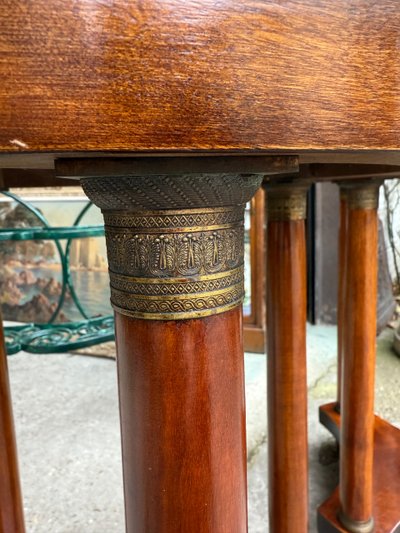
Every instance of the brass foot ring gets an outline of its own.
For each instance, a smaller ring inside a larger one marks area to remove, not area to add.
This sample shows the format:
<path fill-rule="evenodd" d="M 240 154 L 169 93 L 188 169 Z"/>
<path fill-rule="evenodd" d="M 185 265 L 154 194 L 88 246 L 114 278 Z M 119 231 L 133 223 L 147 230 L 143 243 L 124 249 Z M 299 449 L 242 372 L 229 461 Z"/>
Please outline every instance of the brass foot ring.
<path fill-rule="evenodd" d="M 353 520 L 346 516 L 341 509 L 338 514 L 338 518 L 341 523 L 349 532 L 354 533 L 373 533 L 375 525 L 372 517 L 366 521 L 359 521 Z"/>

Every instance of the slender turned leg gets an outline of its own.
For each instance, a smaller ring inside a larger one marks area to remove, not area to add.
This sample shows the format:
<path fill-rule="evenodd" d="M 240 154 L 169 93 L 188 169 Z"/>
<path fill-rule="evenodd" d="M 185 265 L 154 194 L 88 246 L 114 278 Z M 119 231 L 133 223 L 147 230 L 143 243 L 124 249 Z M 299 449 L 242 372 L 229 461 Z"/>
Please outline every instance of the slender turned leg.
<path fill-rule="evenodd" d="M 271 533 L 306 533 L 308 529 L 308 479 L 306 344 L 306 257 L 305 235 L 306 188 L 290 186 L 267 186 L 267 210 L 268 222 L 267 245 L 267 277 L 268 373 L 268 432 L 269 454 L 269 508 Z"/>
<path fill-rule="evenodd" d="M 127 533 L 243 533 L 247 531 L 245 416 L 242 335 L 243 260 L 243 225 L 244 205 L 260 185 L 261 176 L 191 174 L 186 176 L 158 176 L 81 179 L 85 192 L 104 212 L 111 285 L 111 298 L 115 311 L 126 516 Z"/>
<path fill-rule="evenodd" d="M 341 452 L 340 461 L 340 486 L 318 509 L 318 529 L 320 533 L 339 533 L 347 532 L 364 533 L 374 531 L 378 533 L 400 533 L 400 430 L 373 414 L 377 283 L 377 222 L 378 184 L 370 180 L 351 184 L 344 182 L 341 187 L 346 189 L 347 219 L 344 247 L 345 251 L 344 268 L 345 272 L 342 321 L 341 325 L 343 342 L 342 369 L 341 416 L 336 409 L 336 402 L 320 407 L 320 420 L 340 441 Z"/>
<path fill-rule="evenodd" d="M 340 193 L 340 216 L 338 258 L 338 299 L 337 322 L 338 326 L 337 330 L 338 354 L 337 402 L 336 408 L 340 413 L 342 373 L 342 364 L 344 349 L 343 342 L 344 344 L 344 327 L 343 329 L 345 311 L 346 307 L 345 302 L 345 298 L 346 260 L 345 262 L 346 252 L 347 216 L 347 210 L 346 189 L 341 188 Z"/>
<path fill-rule="evenodd" d="M 374 183 L 350 186 L 347 192 L 348 216 L 346 240 L 345 323 L 343 336 L 344 350 L 342 381 L 342 420 L 340 468 L 340 499 L 341 503 L 340 520 L 350 531 L 359 532 L 373 531 L 372 505 L 372 483 L 374 438 L 374 383 L 377 287 L 377 239 L 378 231 L 377 210 L 379 187 Z"/>
<path fill-rule="evenodd" d="M 24 522 L 22 500 L 17 459 L 16 441 L 15 436 L 11 402 L 7 363 L 2 322 L 0 317 L 0 533 L 24 533 L 25 529 Z"/>

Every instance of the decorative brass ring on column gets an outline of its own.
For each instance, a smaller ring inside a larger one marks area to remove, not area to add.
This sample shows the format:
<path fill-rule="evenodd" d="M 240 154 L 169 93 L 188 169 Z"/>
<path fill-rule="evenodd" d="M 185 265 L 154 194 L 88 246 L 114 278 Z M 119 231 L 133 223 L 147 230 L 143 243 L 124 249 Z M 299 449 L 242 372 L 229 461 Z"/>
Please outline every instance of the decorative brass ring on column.
<path fill-rule="evenodd" d="M 112 306 L 119 312 L 132 317 L 163 320 L 202 317 L 224 312 L 242 303 L 244 294 L 243 281 L 243 214 L 244 206 L 229 208 L 142 212 L 137 214 L 108 212 L 104 214 L 109 262 Z"/>
<path fill-rule="evenodd" d="M 341 523 L 349 532 L 354 533 L 373 533 L 375 525 L 372 517 L 367 521 L 356 521 L 349 518 L 342 512 L 344 511 L 339 511 L 338 518 Z"/>
<path fill-rule="evenodd" d="M 303 220 L 306 218 L 307 198 L 307 193 L 308 187 L 300 185 L 286 184 L 280 184 L 276 183 L 270 184 L 268 183 L 264 186 L 267 192 L 267 213 L 269 221 L 290 221 Z"/>
<path fill-rule="evenodd" d="M 361 181 L 350 183 L 343 183 L 340 185 L 341 189 L 345 195 L 349 209 L 377 209 L 379 202 L 379 189 L 381 182 L 379 181 L 370 181 L 366 183 Z"/>
<path fill-rule="evenodd" d="M 235 174 L 215 174 L 193 173 L 186 175 L 169 175 L 97 177 L 82 178 L 82 185 L 86 193 L 102 210 L 104 217 L 111 290 L 111 303 L 115 310 L 130 317 L 155 320 L 176 320 L 205 317 L 224 312 L 242 304 L 244 294 L 244 208 L 261 183 L 263 175 Z"/>

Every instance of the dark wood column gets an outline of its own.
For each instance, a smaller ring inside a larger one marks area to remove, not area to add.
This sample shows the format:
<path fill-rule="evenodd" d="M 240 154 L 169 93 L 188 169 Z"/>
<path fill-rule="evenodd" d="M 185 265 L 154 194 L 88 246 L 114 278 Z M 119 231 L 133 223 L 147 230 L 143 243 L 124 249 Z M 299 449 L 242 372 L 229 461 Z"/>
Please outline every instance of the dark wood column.
<path fill-rule="evenodd" d="M 85 193 L 102 209 L 105 221 L 112 301 L 115 313 L 127 533 L 246 533 L 247 526 L 245 412 L 242 331 L 244 206 L 261 184 L 261 175 L 204 174 L 156 175 L 125 177 L 92 177 L 81 180 Z"/>
<path fill-rule="evenodd" d="M 345 298 L 343 342 L 341 409 L 342 417 L 340 471 L 340 520 L 348 530 L 361 533 L 373 531 L 374 527 L 372 512 L 374 432 L 374 392 L 377 280 L 377 245 L 378 227 L 377 212 L 379 193 L 379 186 L 373 182 L 361 183 L 347 186 L 347 229 L 345 243 Z"/>
<path fill-rule="evenodd" d="M 5 349 L 3 327 L 1 317 L 0 318 L 0 533 L 25 533 L 22 498 L 20 485 L 15 434 L 11 403 L 11 399 L 7 363 L 7 358 Z"/>
<path fill-rule="evenodd" d="M 118 341 L 118 363 L 127 528 L 127 532 L 231 532 L 244 533 L 247 529 L 245 417 L 241 308 L 237 308 L 215 316 L 183 321 L 153 321 L 131 318 L 116 312 L 116 333 Z"/>
<path fill-rule="evenodd" d="M 290 531 L 304 533 L 308 532 L 308 474 L 306 351 L 306 249 L 305 242 L 306 186 L 289 184 L 277 186 L 266 185 L 268 226 L 267 235 L 267 322 L 268 337 L 267 346 L 268 368 L 268 435 L 269 457 L 269 501 L 270 531 L 274 533 L 286 533 Z"/>
<path fill-rule="evenodd" d="M 342 366 L 341 376 L 340 417 L 337 411 L 337 404 L 328 404 L 320 408 L 321 422 L 340 440 L 340 487 L 319 509 L 319 531 L 329 533 L 346 531 L 354 533 L 368 533 L 375 531 L 390 533 L 397 531 L 400 517 L 398 492 L 400 488 L 399 472 L 399 454 L 400 432 L 374 415 L 374 393 L 378 266 L 378 223 L 377 212 L 379 193 L 379 181 L 369 180 L 361 180 L 352 182 L 342 182 L 341 234 L 340 247 L 342 288 L 339 292 L 339 360 Z"/>
<path fill-rule="evenodd" d="M 340 372 L 340 397 L 341 426 L 340 437 L 340 476 L 338 516 L 339 521 L 346 531 L 357 533 L 368 533 L 374 531 L 373 508 L 374 407 L 375 343 L 376 330 L 377 274 L 378 251 L 377 247 L 378 229 L 377 211 L 379 194 L 379 183 L 370 180 L 341 184 L 341 224 L 339 250 L 340 261 L 338 349 Z M 324 417 L 329 417 L 329 406 L 324 406 L 321 412 Z M 340 531 L 338 524 L 333 531 Z M 337 431 L 332 426 L 333 431 L 339 436 Z"/>

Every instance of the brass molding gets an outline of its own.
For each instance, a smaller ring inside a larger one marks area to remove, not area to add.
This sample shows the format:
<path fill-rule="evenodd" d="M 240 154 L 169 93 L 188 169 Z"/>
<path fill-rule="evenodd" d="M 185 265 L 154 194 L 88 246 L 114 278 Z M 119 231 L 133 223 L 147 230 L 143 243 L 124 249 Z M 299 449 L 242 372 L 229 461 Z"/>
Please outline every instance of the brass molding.
<path fill-rule="evenodd" d="M 338 514 L 338 518 L 341 523 L 345 528 L 348 531 L 352 533 L 373 533 L 375 525 L 372 517 L 366 521 L 359 521 L 353 520 L 346 516 L 341 509 Z"/>
<path fill-rule="evenodd" d="M 224 305 L 223 307 L 213 307 L 208 309 L 196 310 L 193 309 L 189 312 L 162 312 L 158 307 L 155 313 L 148 310 L 145 312 L 130 311 L 125 308 L 120 308 L 116 305 L 112 304 L 114 310 L 119 313 L 132 318 L 137 318 L 151 320 L 161 320 L 165 321 L 172 320 L 178 320 L 202 318 L 226 312 L 236 307 L 241 304 L 243 300 L 241 300 L 228 305 Z"/>
<path fill-rule="evenodd" d="M 379 185 L 375 184 L 371 184 L 363 187 L 351 187 L 347 188 L 346 196 L 349 209 L 372 209 L 377 210 L 379 203 Z"/>
<path fill-rule="evenodd" d="M 126 294 L 112 289 L 112 304 L 115 310 L 125 315 L 137 318 L 147 318 L 155 320 L 177 320 L 204 317 L 225 312 L 241 304 L 244 296 L 242 281 L 236 285 L 227 288 L 220 291 L 211 291 L 203 293 L 194 293 L 186 295 L 176 295 L 167 297 L 145 296 L 140 296 L 137 294 Z"/>
<path fill-rule="evenodd" d="M 269 221 L 288 221 L 303 220 L 306 218 L 307 198 L 307 188 L 287 187 L 277 187 L 272 189 L 267 189 L 267 213 Z"/>
<path fill-rule="evenodd" d="M 181 209 L 232 206 L 244 204 L 249 201 L 261 183 L 263 177 L 262 174 L 203 174 L 170 175 L 164 174 L 144 176 L 94 177 L 82 178 L 81 183 L 85 193 L 103 211 L 119 210 L 136 211 Z"/>
<path fill-rule="evenodd" d="M 192 231 L 197 231 L 225 227 L 242 222 L 243 210 L 245 206 L 243 205 L 238 209 L 233 209 L 224 207 L 183 210 L 173 210 L 141 211 L 136 213 L 119 211 L 106 211 L 103 213 L 106 226 L 110 228 L 118 228 L 118 227 L 138 229 L 145 229 L 149 231 L 157 231 L 161 229 L 165 232 L 173 232 L 180 228 L 190 227 Z"/>
<path fill-rule="evenodd" d="M 155 320 L 178 320 L 204 317 L 225 312 L 242 304 L 244 294 L 244 208 L 261 183 L 263 175 L 217 174 L 186 174 L 173 176 L 161 175 L 107 177 L 88 177 L 81 180 L 84 190 L 91 200 L 102 209 L 104 215 L 111 290 L 111 303 L 116 311 L 131 317 Z"/>
<path fill-rule="evenodd" d="M 110 273 L 112 288 L 116 291 L 128 293 L 135 293 L 140 296 L 181 296 L 193 293 L 205 293 L 208 291 L 217 291 L 241 283 L 243 276 L 243 264 L 235 269 L 209 275 L 199 276 L 194 281 L 183 278 L 176 277 L 157 279 L 159 278 L 132 277 L 111 272 Z"/>
<path fill-rule="evenodd" d="M 105 214 L 107 247 L 109 260 L 111 295 L 111 303 L 117 311 L 132 317 L 165 320 L 174 320 L 198 317 L 221 313 L 241 304 L 244 294 L 243 281 L 244 269 L 243 265 L 244 233 L 243 218 L 244 206 L 224 208 L 189 211 L 147 212 L 136 214 L 110 212 Z"/>

